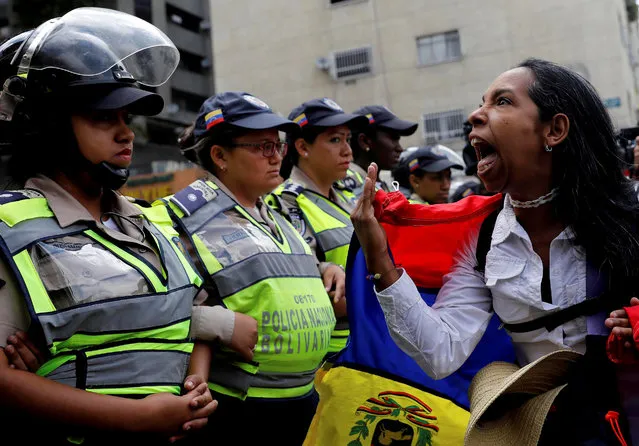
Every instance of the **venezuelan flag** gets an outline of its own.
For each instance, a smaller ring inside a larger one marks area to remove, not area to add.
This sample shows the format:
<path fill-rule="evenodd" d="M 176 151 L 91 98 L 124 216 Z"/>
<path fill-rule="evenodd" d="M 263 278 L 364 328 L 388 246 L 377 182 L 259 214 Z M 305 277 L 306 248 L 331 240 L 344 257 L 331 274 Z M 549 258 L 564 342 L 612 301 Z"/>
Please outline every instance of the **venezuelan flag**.
<path fill-rule="evenodd" d="M 388 331 L 382 310 L 375 295 L 372 282 L 366 278 L 368 274 L 363 254 L 355 237 L 350 249 L 347 267 L 347 300 L 350 329 L 349 345 L 335 358 L 333 365 L 317 385 L 320 401 L 304 445 L 346 445 L 350 446 L 379 445 L 433 446 L 462 445 L 469 417 L 468 388 L 473 377 L 484 365 L 497 360 L 515 362 L 515 357 L 510 338 L 500 327 L 496 315 L 474 352 L 458 371 L 443 380 L 432 380 L 413 360 L 396 346 Z M 378 190 L 375 202 L 376 212 L 386 231 L 394 261 L 405 268 L 417 285 L 423 298 L 429 305 L 433 304 L 444 275 L 451 270 L 455 253 L 464 245 L 464 235 L 479 227 L 482 221 L 498 207 L 501 197 L 472 196 L 453 204 L 426 206 L 409 204 L 405 197 L 398 192 L 388 194 Z"/>
<path fill-rule="evenodd" d="M 292 121 L 296 123 L 301 127 L 302 127 L 309 123 L 306 116 L 303 112 Z"/>
<path fill-rule="evenodd" d="M 365 115 L 368 119 L 369 120 L 369 124 L 371 124 L 375 123 L 375 118 L 374 120 L 373 114 L 370 113 Z"/>
<path fill-rule="evenodd" d="M 223 114 L 221 109 L 217 109 L 212 111 L 205 115 L 205 120 L 206 128 L 207 130 L 216 125 L 222 122 L 224 122 L 224 119 Z"/>
<path fill-rule="evenodd" d="M 419 161 L 418 159 L 414 159 L 410 161 L 408 165 L 409 169 L 411 172 L 415 170 L 419 167 Z"/>

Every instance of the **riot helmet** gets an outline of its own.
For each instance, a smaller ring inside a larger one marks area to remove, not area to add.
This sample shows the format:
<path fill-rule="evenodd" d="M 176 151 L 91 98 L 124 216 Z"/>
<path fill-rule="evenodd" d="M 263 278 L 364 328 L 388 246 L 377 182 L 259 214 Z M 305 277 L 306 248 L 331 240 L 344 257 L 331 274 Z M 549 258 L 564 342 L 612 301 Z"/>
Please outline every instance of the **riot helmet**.
<path fill-rule="evenodd" d="M 8 138 L 16 138 L 42 129 L 48 118 L 61 112 L 80 113 L 86 111 L 127 109 L 131 114 L 152 115 L 160 113 L 164 104 L 161 96 L 149 90 L 165 83 L 178 66 L 180 52 L 166 35 L 148 22 L 120 11 L 98 8 L 77 8 L 61 17 L 48 20 L 32 31 L 17 36 L 0 47 L 0 72 L 6 76 L 0 98 L 0 122 L 11 123 Z M 128 169 L 117 168 L 104 162 L 93 166 L 80 155 L 77 146 L 74 152 L 85 161 L 76 159 L 75 167 L 89 169 L 95 178 L 101 179 L 105 188 L 118 189 L 128 179 Z"/>

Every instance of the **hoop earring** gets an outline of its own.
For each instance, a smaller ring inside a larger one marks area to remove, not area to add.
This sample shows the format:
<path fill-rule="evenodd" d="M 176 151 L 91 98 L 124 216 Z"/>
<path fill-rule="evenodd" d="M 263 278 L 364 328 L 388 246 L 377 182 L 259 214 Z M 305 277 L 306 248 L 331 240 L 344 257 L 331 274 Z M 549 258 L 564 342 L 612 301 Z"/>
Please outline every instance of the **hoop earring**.
<path fill-rule="evenodd" d="M 544 147 L 545 151 L 547 152 L 551 152 L 553 151 L 553 147 L 550 147 L 547 143 Z"/>

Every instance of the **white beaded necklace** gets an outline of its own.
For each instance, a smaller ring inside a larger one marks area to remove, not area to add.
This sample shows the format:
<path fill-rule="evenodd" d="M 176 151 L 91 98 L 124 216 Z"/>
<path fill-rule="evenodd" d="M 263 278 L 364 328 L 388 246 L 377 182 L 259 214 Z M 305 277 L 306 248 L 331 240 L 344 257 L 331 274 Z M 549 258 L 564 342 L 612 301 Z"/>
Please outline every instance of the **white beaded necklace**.
<path fill-rule="evenodd" d="M 516 200 L 511 197 L 510 198 L 511 203 L 514 208 L 536 208 L 542 205 L 552 201 L 558 194 L 559 188 L 553 188 L 550 192 L 536 199 L 528 201 L 520 201 Z"/>

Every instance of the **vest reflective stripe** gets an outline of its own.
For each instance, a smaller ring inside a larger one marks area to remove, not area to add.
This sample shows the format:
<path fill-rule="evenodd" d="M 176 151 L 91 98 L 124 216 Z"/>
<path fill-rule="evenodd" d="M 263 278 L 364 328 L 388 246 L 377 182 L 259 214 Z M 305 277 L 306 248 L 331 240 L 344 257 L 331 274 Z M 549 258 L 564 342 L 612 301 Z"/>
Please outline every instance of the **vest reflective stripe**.
<path fill-rule="evenodd" d="M 179 305 L 181 300 L 188 299 L 191 294 L 187 288 L 170 295 L 166 302 L 158 302 L 157 295 L 147 296 L 134 302 L 124 302 L 124 306 L 116 302 L 109 306 L 100 308 L 100 315 L 93 315 L 94 307 L 82 307 L 74 308 L 64 314 L 40 315 L 39 319 L 42 325 L 46 327 L 45 333 L 56 334 L 56 338 L 46 340 L 53 354 L 61 353 L 108 343 L 123 342 L 133 340 L 140 337 L 164 339 L 168 337 L 176 339 L 187 339 L 190 327 L 190 313 Z M 148 308 L 157 304 L 161 307 L 157 318 Z M 148 327 L 147 330 L 131 333 L 132 329 L 137 331 L 140 327 Z M 100 327 L 101 331 L 95 331 L 94 327 Z M 125 313 L 131 310 L 131 314 Z M 99 323 L 105 323 L 104 327 Z M 83 310 L 77 312 L 73 310 Z"/>
<path fill-rule="evenodd" d="M 191 349 L 185 349 L 182 344 L 170 345 L 161 344 L 156 346 L 148 343 L 126 345 L 131 351 L 111 352 L 107 349 L 94 352 L 86 352 L 86 377 L 83 388 L 89 389 L 106 389 L 124 387 L 133 387 L 159 385 L 168 385 L 180 388 L 184 379 L 182 367 L 169 366 L 173 364 L 188 363 Z M 68 362 L 48 374 L 40 375 L 56 381 L 75 386 L 77 381 L 76 375 L 77 361 Z M 133 367 L 138 372 L 133 376 L 127 371 Z M 175 350 L 169 350 L 175 346 Z M 155 350 L 149 347 L 158 348 Z"/>
<path fill-rule="evenodd" d="M 28 199 L 11 202 L 0 206 L 0 219 L 10 227 L 12 227 L 21 222 L 35 218 L 50 217 L 54 216 L 53 212 L 49 209 L 45 198 L 31 198 L 33 199 Z"/>
<path fill-rule="evenodd" d="M 307 190 L 291 181 L 287 181 L 275 190 L 274 194 L 290 193 L 296 196 L 296 200 L 305 219 L 316 239 L 319 249 L 324 255 L 326 261 L 340 265 L 345 268 L 348 255 L 349 247 L 353 232 L 353 228 L 349 215 L 346 211 L 323 196 Z M 349 333 L 347 317 L 337 322 L 336 327 L 332 334 L 329 350 L 332 353 L 341 351 L 346 345 Z"/>
<path fill-rule="evenodd" d="M 238 373 L 238 369 L 227 363 L 220 362 L 218 368 L 213 375 L 215 378 L 216 384 L 236 389 L 240 389 L 244 392 L 250 392 L 250 387 L 257 387 L 273 389 L 283 389 L 304 387 L 313 382 L 315 375 L 316 369 L 311 370 L 299 373 L 284 373 L 268 372 L 252 374 L 243 370 L 244 373 Z"/>
<path fill-rule="evenodd" d="M 162 283 L 165 276 L 160 279 L 148 265 L 144 262 L 136 262 L 137 258 L 133 255 L 120 248 L 110 243 L 109 241 L 92 230 L 87 230 L 84 234 L 95 240 L 104 246 L 104 245 L 109 244 L 109 250 L 111 251 L 127 263 L 131 265 L 136 265 L 137 267 L 150 282 L 156 292 L 163 292 L 167 291 L 167 287 Z"/>
<path fill-rule="evenodd" d="M 209 274 L 213 274 L 222 269 L 222 266 L 218 260 L 209 252 L 204 243 L 201 239 L 197 234 L 193 234 L 191 238 L 195 249 L 202 261 L 206 269 Z"/>
<path fill-rule="evenodd" d="M 21 222 L 20 227 L 20 232 L 11 230 L 12 226 L 0 221 L 0 235 L 4 240 L 11 254 L 14 254 L 42 240 L 43 234 L 55 233 L 58 236 L 70 235 L 80 233 L 87 229 L 86 226 L 78 225 L 72 225 L 65 228 L 60 228 L 58 224 L 54 219 L 46 218 L 39 218 Z M 9 206 L 4 204 L 0 209 L 4 206 Z M 15 203 L 21 203 L 22 201 Z"/>
<path fill-rule="evenodd" d="M 222 269 L 212 277 L 216 284 L 221 298 L 225 298 L 263 280 L 280 277 L 306 277 L 319 278 L 320 276 L 315 259 L 308 255 L 302 255 L 271 253 L 261 253 Z M 293 255 L 294 261 L 290 262 Z"/>
<path fill-rule="evenodd" d="M 181 391 L 181 386 L 156 385 L 158 386 L 140 386 L 124 388 L 86 389 L 86 390 L 94 393 L 111 395 L 122 396 L 142 396 L 159 393 L 170 393 L 179 395 Z"/>
<path fill-rule="evenodd" d="M 154 229 L 158 230 L 160 234 L 152 233 L 157 244 L 161 250 L 160 254 L 163 258 L 162 246 L 159 242 L 158 238 L 161 234 L 168 239 L 180 247 L 182 246 L 180 241 L 179 234 L 173 227 L 173 221 L 165 206 L 154 207 L 145 207 L 137 206 L 152 224 L 154 224 Z M 191 282 L 197 286 L 201 286 L 203 281 L 197 272 L 191 260 L 181 248 L 172 250 L 177 256 L 179 261 L 184 268 Z"/>
<path fill-rule="evenodd" d="M 318 248 L 324 253 L 325 260 L 345 267 L 348 249 L 353 232 L 353 228 L 347 213 L 343 210 L 330 202 L 326 199 L 311 192 L 305 192 L 298 196 L 297 201 L 304 216 L 315 236 L 318 244 Z"/>
<path fill-rule="evenodd" d="M 328 229 L 317 233 L 316 236 L 323 249 L 327 252 L 345 245 L 349 245 L 353 232 L 353 228 L 346 227 L 340 228 Z"/>
<path fill-rule="evenodd" d="M 19 276 L 23 279 L 22 281 L 30 297 L 31 296 L 47 296 L 47 292 L 46 288 L 41 280 L 28 252 L 25 250 L 14 256 L 13 260 L 19 272 Z M 37 298 L 31 300 L 31 306 L 35 313 L 51 312 L 56 310 L 50 299 L 41 299 Z"/>
<path fill-rule="evenodd" d="M 14 225 L 0 225 L 0 244 L 9 255 L 7 264 L 13 268 L 19 283 L 26 292 L 26 298 L 32 317 L 41 328 L 52 356 L 37 373 L 53 380 L 83 388 L 92 387 L 102 393 L 124 395 L 142 395 L 166 390 L 179 394 L 187 369 L 189 355 L 193 347 L 189 334 L 192 303 L 201 280 L 185 257 L 170 240 L 171 228 L 160 229 L 153 224 L 144 225 L 157 242 L 166 272 L 166 278 L 143 259 L 120 247 L 91 229 L 77 225 L 74 232 L 94 240 L 103 248 L 137 270 L 141 275 L 164 291 L 159 293 L 109 298 L 58 310 L 51 299 L 31 258 L 28 248 L 38 242 L 28 242 L 27 235 L 38 234 L 38 240 L 51 240 L 70 234 L 68 229 L 60 228 L 44 200 L 35 198 L 13 202 L 10 210 L 0 205 L 0 214 Z M 21 207 L 16 205 L 27 205 L 29 218 L 20 220 Z M 9 253 L 8 246 L 23 248 L 17 253 Z M 162 222 L 159 209 L 153 217 Z M 170 223 L 169 217 L 165 216 L 163 225 Z"/>
<path fill-rule="evenodd" d="M 314 375 L 328 349 L 330 334 L 335 322 L 331 304 L 320 277 L 316 261 L 308 246 L 294 228 L 279 214 L 271 214 L 280 237 L 275 237 L 220 189 L 215 187 L 215 194 L 207 191 L 203 182 L 197 182 L 186 188 L 190 197 L 182 191 L 166 200 L 180 224 L 188 233 L 227 308 L 252 316 L 259 321 L 258 341 L 253 364 L 239 362 L 237 354 L 223 349 L 214 355 L 209 377 L 209 387 L 214 391 L 242 399 L 247 397 L 288 398 L 304 395 L 312 389 Z M 255 249 L 244 233 L 249 234 L 247 227 L 254 233 L 256 227 L 274 243 L 264 242 L 265 251 Z M 232 208 L 246 219 L 246 223 L 238 224 L 223 212 Z"/>

